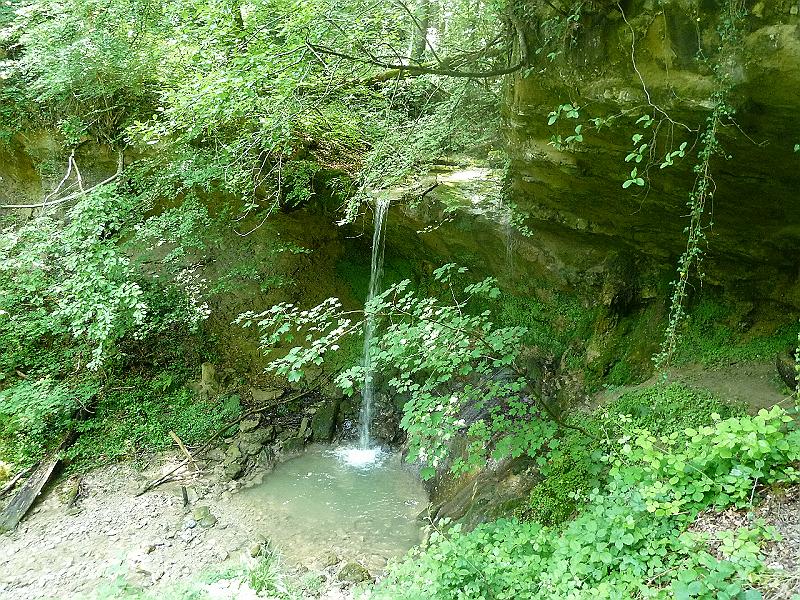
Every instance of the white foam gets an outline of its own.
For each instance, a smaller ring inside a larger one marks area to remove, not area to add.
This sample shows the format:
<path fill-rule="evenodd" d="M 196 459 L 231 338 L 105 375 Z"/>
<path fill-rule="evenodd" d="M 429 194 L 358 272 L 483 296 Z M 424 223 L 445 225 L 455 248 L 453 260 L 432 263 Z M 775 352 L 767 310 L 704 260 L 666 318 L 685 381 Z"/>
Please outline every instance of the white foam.
<path fill-rule="evenodd" d="M 339 447 L 334 450 L 335 455 L 346 464 L 358 468 L 366 468 L 378 464 L 382 461 L 384 453 L 379 447 L 366 448 L 354 447 Z"/>

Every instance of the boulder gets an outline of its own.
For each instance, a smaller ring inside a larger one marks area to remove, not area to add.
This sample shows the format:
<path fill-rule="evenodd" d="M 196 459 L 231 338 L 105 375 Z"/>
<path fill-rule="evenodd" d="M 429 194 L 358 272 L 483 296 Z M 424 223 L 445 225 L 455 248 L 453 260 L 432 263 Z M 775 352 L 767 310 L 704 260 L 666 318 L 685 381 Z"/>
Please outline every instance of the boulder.
<path fill-rule="evenodd" d="M 217 462 L 223 462 L 226 458 L 226 452 L 219 448 L 213 448 L 206 453 L 206 457 L 211 460 Z"/>
<path fill-rule="evenodd" d="M 253 444 L 258 444 L 263 445 L 273 440 L 275 435 L 275 429 L 272 425 L 264 427 L 260 427 L 239 435 L 237 439 L 241 442 L 245 442 Z"/>
<path fill-rule="evenodd" d="M 318 442 L 330 442 L 334 434 L 338 408 L 338 402 L 334 401 L 326 401 L 318 407 L 311 420 L 311 430 L 313 439 Z"/>
<path fill-rule="evenodd" d="M 244 468 L 241 458 L 237 459 L 227 459 L 223 464 L 223 471 L 226 477 L 232 480 L 239 478 L 243 474 Z"/>
<path fill-rule="evenodd" d="M 240 459 L 242 458 L 242 453 L 237 444 L 233 442 L 233 444 L 229 446 L 225 453 L 225 460 L 230 461 Z"/>
<path fill-rule="evenodd" d="M 298 452 L 304 448 L 306 440 L 304 436 L 298 435 L 291 437 L 284 440 L 282 446 L 282 450 L 287 453 Z"/>
<path fill-rule="evenodd" d="M 333 550 L 327 550 L 320 558 L 320 563 L 323 568 L 328 568 L 339 564 L 340 560 L 339 556 Z"/>
<path fill-rule="evenodd" d="M 243 440 L 239 442 L 239 447 L 243 455 L 248 457 L 255 456 L 260 453 L 263 447 L 263 444 L 258 442 L 252 442 Z"/>
<path fill-rule="evenodd" d="M 371 425 L 371 432 L 373 437 L 378 441 L 389 444 L 396 444 L 402 441 L 404 433 L 400 426 L 402 413 L 396 409 L 393 398 L 384 393 L 376 394 L 373 410 L 373 417 Z"/>

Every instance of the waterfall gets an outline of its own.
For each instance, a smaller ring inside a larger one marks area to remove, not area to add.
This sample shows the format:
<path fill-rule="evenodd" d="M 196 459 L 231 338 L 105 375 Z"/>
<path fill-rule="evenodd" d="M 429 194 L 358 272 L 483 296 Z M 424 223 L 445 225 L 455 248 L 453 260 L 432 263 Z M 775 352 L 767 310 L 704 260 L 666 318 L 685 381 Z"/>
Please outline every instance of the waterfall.
<path fill-rule="evenodd" d="M 361 449 L 368 449 L 370 445 L 370 425 L 372 417 L 372 407 L 374 396 L 374 377 L 372 361 L 373 345 L 373 340 L 375 329 L 375 316 L 368 309 L 365 316 L 363 362 L 362 362 L 365 372 L 359 426 L 359 444 Z M 389 198 L 378 198 L 375 205 L 374 226 L 372 248 L 370 281 L 368 295 L 366 301 L 367 306 L 381 291 L 380 286 L 383 269 L 384 253 L 384 239 L 385 219 L 389 205 Z"/>

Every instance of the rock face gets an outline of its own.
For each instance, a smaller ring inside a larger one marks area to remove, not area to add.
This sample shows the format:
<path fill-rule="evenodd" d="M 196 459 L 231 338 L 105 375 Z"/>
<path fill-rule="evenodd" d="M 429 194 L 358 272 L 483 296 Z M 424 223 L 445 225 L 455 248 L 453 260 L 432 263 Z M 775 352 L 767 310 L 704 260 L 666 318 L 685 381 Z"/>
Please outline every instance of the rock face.
<path fill-rule="evenodd" d="M 635 288 L 645 295 L 664 268 L 672 275 L 677 257 L 685 248 L 686 204 L 693 185 L 699 132 L 704 131 L 715 91 L 730 86 L 728 101 L 736 109 L 735 122 L 719 128 L 718 137 L 726 156 L 714 156 L 710 166 L 716 192 L 710 211 L 707 254 L 702 266 L 706 284 L 717 285 L 740 298 L 800 308 L 797 253 L 800 248 L 800 158 L 792 149 L 800 140 L 800 122 L 795 118 L 800 106 L 800 22 L 794 2 L 758 3 L 739 23 L 732 42 L 725 44 L 718 31 L 728 19 L 711 4 L 684 0 L 624 3 L 624 14 L 614 2 L 595 2 L 585 8 L 553 61 L 543 58 L 529 72 L 517 75 L 507 89 L 507 115 L 510 159 L 510 196 L 531 217 L 527 223 L 536 234 L 518 245 L 521 258 L 567 283 L 592 280 L 612 254 L 628 258 Z M 544 3 L 529 3 L 528 45 L 547 38 L 545 21 L 552 16 Z M 624 160 L 633 147 L 632 135 L 643 135 L 641 143 L 650 143 L 657 130 L 652 156 L 639 163 Z M 660 164 L 668 149 L 684 141 L 691 150 L 686 159 L 662 170 Z M 560 150 L 549 142 L 553 136 L 568 137 L 580 123 L 584 141 Z M 578 118 L 563 116 L 548 126 L 549 114 L 560 105 L 573 103 L 580 109 Z M 621 188 L 634 165 L 644 174 L 645 185 Z M 591 119 L 628 114 L 599 129 Z M 651 128 L 635 121 L 644 114 L 655 118 Z"/>

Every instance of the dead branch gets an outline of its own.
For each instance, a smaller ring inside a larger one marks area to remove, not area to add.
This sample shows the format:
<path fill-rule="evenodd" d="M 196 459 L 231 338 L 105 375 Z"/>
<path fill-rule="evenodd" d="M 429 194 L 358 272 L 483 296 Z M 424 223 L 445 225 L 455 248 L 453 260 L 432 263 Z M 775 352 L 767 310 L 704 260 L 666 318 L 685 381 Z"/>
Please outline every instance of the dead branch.
<path fill-rule="evenodd" d="M 179 448 L 186 457 L 188 461 L 193 467 L 196 472 L 200 470 L 196 462 L 191 454 L 183 443 L 174 431 L 169 431 L 168 435 L 175 441 Z"/>
<path fill-rule="evenodd" d="M 14 476 L 12 478 L 0 491 L 0 499 L 13 489 L 19 480 L 34 469 L 34 465 L 21 471 Z"/>
<path fill-rule="evenodd" d="M 388 81 L 403 74 L 418 75 L 428 74 L 462 78 L 484 79 L 497 77 L 513 73 L 523 68 L 525 63 L 521 61 L 512 66 L 485 71 L 465 71 L 456 69 L 427 67 L 421 65 L 388 63 L 376 58 L 367 58 L 346 53 L 312 43 L 307 41 L 307 46 L 320 54 L 333 56 L 361 64 L 367 64 L 387 69 L 386 73 L 379 74 L 370 79 L 371 82 Z M 443 59 L 442 64 L 448 64 L 448 59 Z"/>
<path fill-rule="evenodd" d="M 48 195 L 41 203 L 31 204 L 8 204 L 0 205 L 0 209 L 32 209 L 56 206 L 78 198 L 93 191 L 98 188 L 115 180 L 121 175 L 124 165 L 124 155 L 122 149 L 118 154 L 117 172 L 110 177 L 87 189 L 82 189 L 82 179 L 79 178 L 81 187 L 79 191 L 53 201 L 48 201 L 49 197 L 59 190 L 64 181 L 68 178 L 75 160 L 70 157 L 67 174 L 55 191 Z"/>

